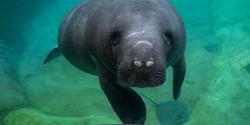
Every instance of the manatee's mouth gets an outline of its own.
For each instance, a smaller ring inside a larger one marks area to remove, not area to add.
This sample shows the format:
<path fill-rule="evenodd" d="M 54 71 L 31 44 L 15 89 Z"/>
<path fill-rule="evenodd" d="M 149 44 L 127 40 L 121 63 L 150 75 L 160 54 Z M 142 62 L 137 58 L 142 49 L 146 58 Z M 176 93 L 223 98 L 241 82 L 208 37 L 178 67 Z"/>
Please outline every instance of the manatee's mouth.
<path fill-rule="evenodd" d="M 118 80 L 118 84 L 125 87 L 138 87 L 142 88 L 147 87 L 155 87 L 161 85 L 165 82 L 166 76 L 165 66 L 158 66 L 152 69 L 138 69 L 128 66 L 124 65 L 120 65 L 118 69 L 117 76 Z"/>

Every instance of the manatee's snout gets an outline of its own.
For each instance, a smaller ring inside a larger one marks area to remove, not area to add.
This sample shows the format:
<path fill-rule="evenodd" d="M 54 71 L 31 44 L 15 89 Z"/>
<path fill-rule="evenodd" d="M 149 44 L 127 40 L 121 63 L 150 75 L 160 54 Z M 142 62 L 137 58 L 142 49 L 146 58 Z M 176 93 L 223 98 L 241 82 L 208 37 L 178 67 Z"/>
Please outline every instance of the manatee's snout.
<path fill-rule="evenodd" d="M 164 62 L 160 56 L 159 51 L 154 47 L 153 43 L 150 42 L 146 40 L 140 40 L 131 44 L 127 51 L 126 55 L 124 57 L 122 62 L 119 67 L 118 76 L 121 85 L 131 87 L 152 87 L 161 85 L 164 83 L 165 79 L 166 72 L 165 71 L 165 66 Z"/>
<path fill-rule="evenodd" d="M 149 60 L 140 60 L 136 58 L 135 58 L 133 62 L 132 62 L 135 67 L 138 68 L 149 68 L 153 66 L 154 65 L 154 61 L 153 58 L 149 58 Z"/>
<path fill-rule="evenodd" d="M 133 67 L 134 65 L 134 68 L 139 68 L 137 69 L 145 68 L 149 68 L 154 66 L 154 54 L 153 45 L 149 42 L 145 40 L 143 41 L 139 41 L 132 46 L 130 54 L 132 58 L 131 63 Z"/>

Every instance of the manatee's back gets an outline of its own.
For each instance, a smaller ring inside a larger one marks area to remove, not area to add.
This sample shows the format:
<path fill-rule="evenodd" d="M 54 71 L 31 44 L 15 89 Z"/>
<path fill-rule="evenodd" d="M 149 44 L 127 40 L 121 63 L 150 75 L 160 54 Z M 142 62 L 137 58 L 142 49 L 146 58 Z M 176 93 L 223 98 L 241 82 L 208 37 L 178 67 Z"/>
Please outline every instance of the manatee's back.
<path fill-rule="evenodd" d="M 91 58 L 89 54 L 89 47 L 87 44 L 86 38 L 85 38 L 88 15 L 91 11 L 93 7 L 94 2 L 86 2 L 88 3 L 83 2 L 69 12 L 64 18 L 60 26 L 58 34 L 58 45 L 59 47 L 62 51 L 62 53 L 67 60 L 72 64 L 83 71 L 84 71 L 91 74 L 96 74 L 95 67 L 95 65 Z"/>

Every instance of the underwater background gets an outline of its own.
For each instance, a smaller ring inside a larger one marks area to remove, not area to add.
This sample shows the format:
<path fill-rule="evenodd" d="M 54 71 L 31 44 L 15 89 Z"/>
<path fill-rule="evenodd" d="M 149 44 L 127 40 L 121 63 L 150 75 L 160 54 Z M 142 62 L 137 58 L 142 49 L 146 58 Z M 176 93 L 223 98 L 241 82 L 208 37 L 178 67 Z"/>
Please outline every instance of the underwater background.
<path fill-rule="evenodd" d="M 59 25 L 64 15 L 82 0 L 0 0 L 0 125 L 85 125 L 121 123 L 109 104 L 100 87 L 97 77 L 83 72 L 74 67 L 67 61 L 62 56 L 45 65 L 42 64 L 50 50 L 57 45 L 57 35 Z M 250 125 L 250 0 L 170 0 L 179 12 L 183 19 L 187 30 L 187 46 L 186 50 L 187 70 L 187 74 L 182 89 L 180 100 L 187 105 L 189 116 L 180 116 L 187 119 L 182 122 L 170 118 L 176 113 L 170 109 L 163 117 L 170 120 L 166 125 L 206 125 Z M 173 100 L 172 95 L 172 73 L 171 68 L 167 68 L 167 82 L 162 86 L 154 88 L 136 89 L 144 98 L 147 108 L 147 116 L 146 125 L 160 125 L 159 119 L 156 113 L 157 107 L 154 103 L 159 104 Z M 185 111 L 182 115 L 188 115 Z"/>

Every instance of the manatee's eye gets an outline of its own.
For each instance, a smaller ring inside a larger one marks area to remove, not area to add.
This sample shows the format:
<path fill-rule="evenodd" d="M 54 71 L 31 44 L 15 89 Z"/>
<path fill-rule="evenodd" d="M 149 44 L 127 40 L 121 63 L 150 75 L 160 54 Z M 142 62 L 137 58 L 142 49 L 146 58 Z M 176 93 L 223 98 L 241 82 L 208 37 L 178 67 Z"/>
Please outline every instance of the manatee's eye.
<path fill-rule="evenodd" d="M 112 47 L 113 47 L 117 46 L 120 42 L 121 38 L 121 33 L 119 31 L 115 31 L 111 33 L 110 40 L 111 43 L 110 43 Z"/>
<path fill-rule="evenodd" d="M 173 42 L 174 38 L 173 40 L 173 35 L 170 31 L 166 31 L 163 36 L 163 38 L 167 45 L 172 47 L 173 46 Z"/>

